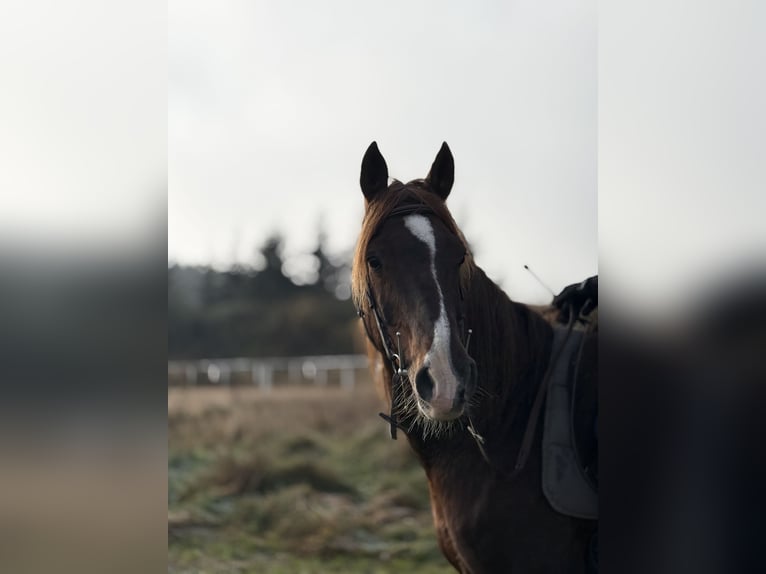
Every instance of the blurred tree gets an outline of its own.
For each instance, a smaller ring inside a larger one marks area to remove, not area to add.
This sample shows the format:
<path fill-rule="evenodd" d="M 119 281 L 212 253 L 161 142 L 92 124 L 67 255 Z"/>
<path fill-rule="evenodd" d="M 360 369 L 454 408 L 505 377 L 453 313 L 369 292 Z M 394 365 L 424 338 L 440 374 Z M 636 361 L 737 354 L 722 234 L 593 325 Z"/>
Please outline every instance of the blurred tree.
<path fill-rule="evenodd" d="M 250 282 L 252 289 L 251 294 L 257 298 L 275 299 L 289 297 L 296 287 L 284 273 L 283 268 L 284 262 L 282 257 L 283 239 L 280 234 L 272 234 L 258 251 L 265 263 L 264 268 L 254 275 Z"/>
<path fill-rule="evenodd" d="M 323 228 L 320 227 L 318 239 L 317 247 L 312 254 L 318 259 L 318 283 L 327 289 L 332 290 L 337 268 L 328 257 L 325 251 L 327 236 Z"/>
<path fill-rule="evenodd" d="M 348 287 L 350 280 L 350 256 L 347 254 L 340 258 L 332 258 L 327 255 L 326 242 L 327 244 L 327 235 L 320 219 L 317 247 L 312 254 L 318 259 L 318 282 L 324 289 L 333 294 L 340 299 L 347 299 L 350 295 L 350 291 Z"/>
<path fill-rule="evenodd" d="M 346 261 L 331 258 L 326 251 L 326 234 L 320 233 L 314 255 L 319 261 L 319 275 L 314 285 L 295 285 L 284 273 L 281 235 L 271 235 L 258 250 L 264 266 L 259 270 L 243 266 L 235 266 L 222 272 L 208 267 L 172 266 L 168 268 L 168 350 L 170 358 L 193 358 L 247 356 L 275 356 L 348 353 L 355 352 L 356 319 L 352 304 L 336 296 L 340 286 L 347 280 L 349 265 Z"/>

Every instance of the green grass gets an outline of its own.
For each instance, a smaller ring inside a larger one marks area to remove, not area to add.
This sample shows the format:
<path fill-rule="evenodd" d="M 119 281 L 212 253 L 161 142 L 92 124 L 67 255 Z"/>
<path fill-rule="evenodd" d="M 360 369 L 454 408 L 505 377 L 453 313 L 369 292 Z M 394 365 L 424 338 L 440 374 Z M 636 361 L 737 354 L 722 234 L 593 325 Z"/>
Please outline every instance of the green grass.
<path fill-rule="evenodd" d="M 169 403 L 169 572 L 304 573 L 332 573 L 379 574 L 407 572 L 443 573 L 454 572 L 439 551 L 432 525 L 425 475 L 404 441 L 389 441 L 386 426 L 377 418 L 378 400 L 368 387 L 349 393 L 330 389 L 277 389 L 268 396 L 252 391 L 173 391 Z"/>

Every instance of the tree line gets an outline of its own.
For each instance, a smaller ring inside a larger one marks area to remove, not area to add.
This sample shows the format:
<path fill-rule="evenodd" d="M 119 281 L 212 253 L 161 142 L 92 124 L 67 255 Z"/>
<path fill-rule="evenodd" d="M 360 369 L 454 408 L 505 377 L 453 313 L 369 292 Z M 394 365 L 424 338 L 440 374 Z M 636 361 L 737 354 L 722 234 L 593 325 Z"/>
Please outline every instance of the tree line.
<path fill-rule="evenodd" d="M 282 356 L 355 353 L 364 350 L 356 313 L 348 295 L 350 265 L 347 257 L 331 258 L 326 252 L 324 235 L 320 234 L 317 248 L 312 254 L 316 271 L 313 282 L 298 284 L 285 274 L 282 252 L 283 240 L 278 234 L 268 238 L 259 250 L 263 266 L 236 265 L 222 272 L 208 266 L 168 265 L 168 354 L 171 359 Z"/>

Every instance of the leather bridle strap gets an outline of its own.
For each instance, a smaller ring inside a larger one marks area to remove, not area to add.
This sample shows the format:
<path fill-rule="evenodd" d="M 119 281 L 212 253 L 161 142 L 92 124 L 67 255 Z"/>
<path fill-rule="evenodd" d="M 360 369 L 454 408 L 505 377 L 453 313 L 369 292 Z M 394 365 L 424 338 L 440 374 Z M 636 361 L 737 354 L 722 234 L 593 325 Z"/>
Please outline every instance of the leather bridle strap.
<path fill-rule="evenodd" d="M 389 416 L 384 413 L 379 413 L 379 416 L 389 423 L 390 431 L 390 435 L 393 440 L 397 440 L 397 428 L 403 428 L 398 423 L 395 411 L 399 386 L 401 385 L 403 376 L 406 372 L 403 368 L 402 363 L 402 359 L 399 354 L 393 352 L 391 342 L 384 327 L 386 323 L 381 316 L 370 286 L 368 283 L 366 295 L 368 300 L 368 304 L 373 315 L 384 352 L 391 366 L 393 372 L 391 386 L 391 402 Z M 374 341 L 368 329 L 366 322 L 362 321 L 365 323 L 365 329 L 370 340 Z M 362 318 L 364 313 L 360 310 L 359 314 Z"/>
<path fill-rule="evenodd" d="M 366 294 L 368 301 L 368 305 L 373 314 L 377 329 L 386 358 L 393 364 L 395 361 L 395 356 L 391 349 L 391 343 L 386 332 L 383 327 L 384 321 L 380 315 L 379 309 L 373 296 L 370 285 L 368 283 Z"/>

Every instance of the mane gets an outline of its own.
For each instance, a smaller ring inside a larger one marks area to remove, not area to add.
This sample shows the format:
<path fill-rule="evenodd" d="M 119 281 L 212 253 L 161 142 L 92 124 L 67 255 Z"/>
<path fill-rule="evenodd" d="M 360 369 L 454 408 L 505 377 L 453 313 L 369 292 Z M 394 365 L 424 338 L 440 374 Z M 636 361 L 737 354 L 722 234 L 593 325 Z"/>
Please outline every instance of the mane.
<path fill-rule="evenodd" d="M 461 282 L 465 284 L 470 278 L 474 265 L 469 247 L 446 205 L 439 197 L 430 190 L 426 181 L 418 178 L 405 184 L 397 180 L 393 181 L 382 195 L 371 202 L 367 202 L 362 227 L 353 258 L 351 281 L 352 299 L 358 310 L 364 306 L 365 294 L 369 280 L 369 272 L 366 262 L 366 255 L 370 241 L 395 208 L 408 203 L 421 203 L 432 211 L 436 218 L 442 221 L 449 231 L 459 237 L 466 251 L 466 258 L 461 270 Z"/>
<path fill-rule="evenodd" d="M 476 362 L 479 374 L 478 404 L 474 404 L 474 412 L 478 414 L 475 420 L 480 428 L 488 419 L 498 424 L 491 434 L 507 435 L 522 432 L 527 422 L 535 392 L 547 366 L 552 344 L 552 328 L 550 323 L 537 311 L 524 304 L 515 302 L 479 268 L 475 266 L 473 275 L 466 293 L 466 323 L 474 330 L 470 353 Z"/>

